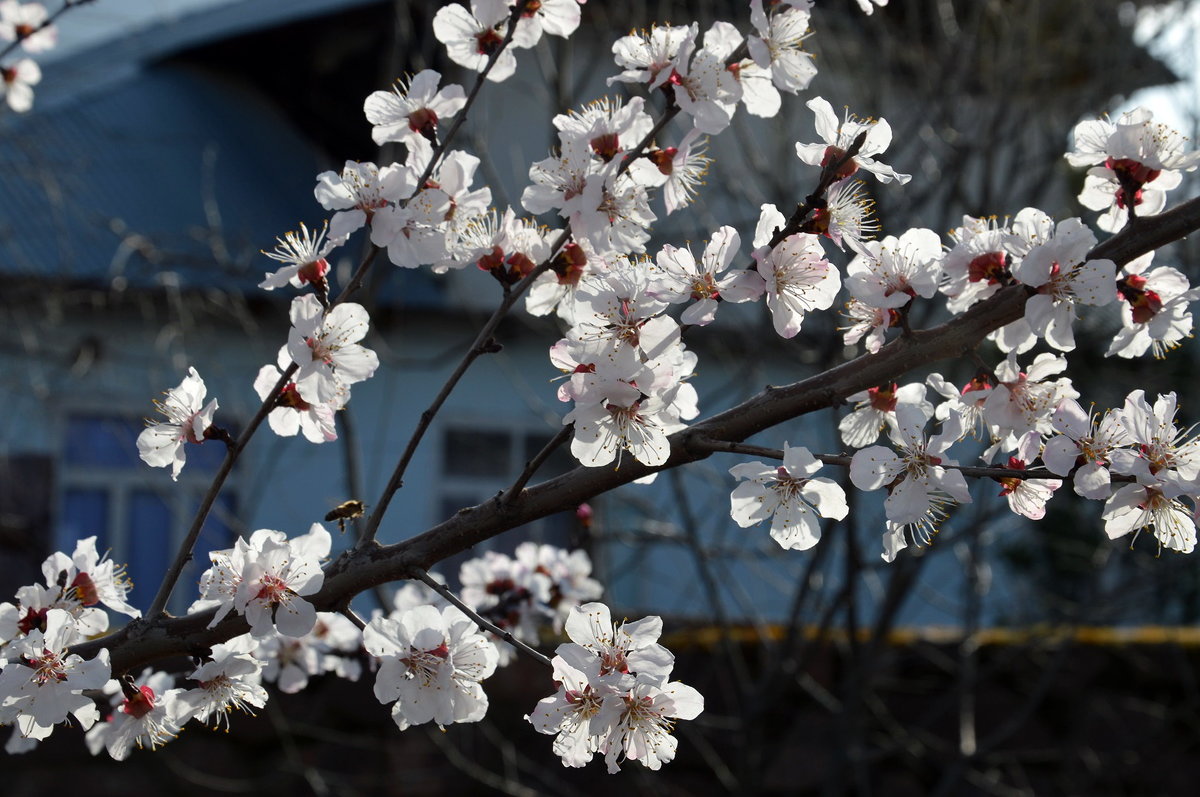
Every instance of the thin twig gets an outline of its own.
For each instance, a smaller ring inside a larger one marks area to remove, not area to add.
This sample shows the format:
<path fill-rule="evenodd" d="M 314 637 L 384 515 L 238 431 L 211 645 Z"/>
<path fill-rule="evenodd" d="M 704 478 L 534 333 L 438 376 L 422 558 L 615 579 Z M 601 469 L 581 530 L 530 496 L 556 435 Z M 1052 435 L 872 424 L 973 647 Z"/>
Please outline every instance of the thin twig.
<path fill-rule="evenodd" d="M 557 434 L 530 460 L 526 464 L 523 470 L 512 485 L 499 499 L 501 505 L 506 507 L 512 504 L 521 491 L 540 467 L 570 436 L 573 430 L 573 424 L 568 424 L 561 427 Z"/>
<path fill-rule="evenodd" d="M 534 658 L 546 666 L 552 666 L 551 660 L 543 654 L 513 636 L 510 632 L 505 630 L 485 619 L 455 596 L 452 591 L 432 577 L 425 570 L 416 570 L 414 576 L 464 613 L 481 628 L 492 633 L 522 652 Z"/>
<path fill-rule="evenodd" d="M 339 609 L 339 612 L 348 619 L 361 631 L 365 629 L 367 624 L 350 606 L 346 606 Z"/>
<path fill-rule="evenodd" d="M 192 523 L 145 616 L 150 621 L 155 621 L 164 610 L 184 569 L 193 556 L 193 549 L 211 509 L 236 461 L 261 423 L 275 407 L 277 399 L 299 366 L 293 363 L 284 371 L 275 385 L 262 402 L 258 410 L 236 442 L 228 448 L 226 455 L 218 471 L 215 475 L 197 510 Z"/>
<path fill-rule="evenodd" d="M 1044 468 L 1026 469 L 1013 469 L 998 467 L 982 467 L 941 464 L 942 468 L 959 471 L 965 476 L 980 478 L 1011 479 L 1038 479 L 1061 480 L 1066 478 Z M 704 437 L 694 437 L 691 442 L 693 447 L 704 451 L 746 454 L 780 460 L 784 459 L 784 451 L 777 449 L 748 444 L 717 440 Z M 814 457 L 825 464 L 849 467 L 854 457 L 847 455 L 813 454 Z M 1112 474 L 1113 481 L 1131 481 L 1134 477 Z"/>
<path fill-rule="evenodd" d="M 554 257 L 570 238 L 570 231 L 564 231 L 551 247 L 549 257 L 504 294 L 500 304 L 480 330 L 472 344 L 426 410 L 422 412 L 417 426 L 377 502 L 364 530 L 358 545 L 366 545 L 375 539 L 379 526 L 392 498 L 402 485 L 405 472 L 420 443 L 436 415 L 459 381 L 475 360 L 483 354 L 497 351 L 493 335 L 502 320 L 521 295 L 550 265 Z"/>
<path fill-rule="evenodd" d="M 334 608 L 374 584 L 414 577 L 415 572 L 517 526 L 559 512 L 653 472 L 704 459 L 716 450 L 701 440 L 738 441 L 776 425 L 842 403 L 845 397 L 939 360 L 959 357 L 979 343 L 988 333 L 1022 316 L 1027 295 L 1023 286 L 1012 286 L 977 304 L 958 317 L 935 328 L 917 331 L 915 338 L 892 341 L 879 350 L 792 384 L 768 388 L 755 396 L 671 436 L 671 456 L 665 464 L 654 469 L 633 461 L 617 469 L 581 468 L 526 489 L 517 511 L 500 512 L 492 500 L 454 515 L 413 538 L 387 547 L 350 549 L 327 567 L 324 587 L 310 599 L 319 610 Z M 247 631 L 245 617 L 232 615 L 209 629 L 215 609 L 178 618 L 159 620 L 153 628 L 128 626 L 102 638 L 72 646 L 69 652 L 92 659 L 103 649 L 110 650 L 113 672 L 120 672 L 188 651 L 195 645 L 221 642 Z M 1125 229 L 1089 252 L 1089 258 L 1108 257 L 1120 265 L 1200 228 L 1200 198 L 1155 217 L 1144 218 L 1137 229 Z"/>
<path fill-rule="evenodd" d="M 25 36 L 19 36 L 0 50 L 0 58 L 6 57 L 14 50 L 20 46 L 22 42 L 51 25 L 64 13 L 74 8 L 94 2 L 94 0 L 65 0 L 63 5 Z"/>

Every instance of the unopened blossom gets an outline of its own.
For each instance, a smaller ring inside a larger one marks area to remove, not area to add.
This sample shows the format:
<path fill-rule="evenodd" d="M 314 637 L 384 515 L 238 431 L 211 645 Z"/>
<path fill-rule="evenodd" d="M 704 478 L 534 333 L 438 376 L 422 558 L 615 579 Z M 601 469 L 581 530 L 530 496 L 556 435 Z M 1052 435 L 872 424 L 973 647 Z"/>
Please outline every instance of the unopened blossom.
<path fill-rule="evenodd" d="M 1130 442 L 1129 435 L 1117 411 L 1110 411 L 1102 415 L 1094 414 L 1090 417 L 1074 399 L 1067 398 L 1060 403 L 1052 416 L 1051 423 L 1057 434 L 1046 441 L 1042 455 L 1046 468 L 1059 475 L 1065 476 L 1073 472 L 1074 491 L 1081 496 L 1094 499 L 1106 499 L 1111 493 L 1111 476 L 1108 468 L 1112 451 Z"/>
<path fill-rule="evenodd" d="M 512 49 L 504 46 L 504 31 L 501 23 L 505 22 L 509 14 L 509 9 L 501 4 L 481 2 L 473 0 L 470 11 L 456 3 L 446 5 L 439 9 L 433 20 L 432 27 L 436 39 L 446 46 L 448 57 L 457 64 L 481 73 L 498 51 L 498 56 L 486 78 L 496 82 L 504 81 L 514 73 L 516 68 L 516 58 Z"/>
<path fill-rule="evenodd" d="M 290 231 L 277 238 L 278 245 L 273 252 L 262 252 L 268 257 L 285 265 L 281 269 L 264 275 L 264 279 L 259 285 L 260 289 L 271 290 L 290 284 L 297 289 L 311 283 L 323 296 L 326 292 L 325 276 L 329 270 L 328 255 L 338 244 L 334 239 L 326 240 L 327 221 L 320 231 L 311 231 L 301 222 L 299 231 Z"/>
<path fill-rule="evenodd" d="M 416 174 L 405 164 L 391 164 L 381 168 L 370 162 L 357 162 L 348 160 L 340 173 L 329 171 L 319 173 L 314 193 L 317 200 L 326 210 L 337 210 L 329 223 L 329 234 L 332 242 L 343 242 L 354 232 L 371 222 L 376 212 L 392 203 L 409 197 L 414 193 Z"/>
<path fill-rule="evenodd" d="M 336 400 L 342 388 L 372 377 L 379 363 L 375 352 L 358 344 L 369 329 L 369 316 L 361 305 L 345 302 L 326 312 L 316 297 L 306 294 L 293 299 L 290 312 L 292 325 L 286 347 L 287 356 L 299 366 L 293 377 L 299 397 L 311 404 L 325 404 Z"/>
<path fill-rule="evenodd" d="M 679 318 L 683 324 L 706 325 L 714 321 L 719 299 L 737 303 L 757 299 L 763 292 L 763 280 L 756 271 L 738 270 L 723 275 L 738 253 L 740 238 L 736 230 L 727 226 L 717 230 L 706 246 L 699 263 L 689 249 L 681 249 L 666 244 L 656 257 L 657 270 L 649 290 L 651 295 L 669 303 L 693 302 Z"/>
<path fill-rule="evenodd" d="M 458 722 L 477 722 L 485 716 L 489 704 L 480 682 L 492 674 L 497 666 L 497 652 L 471 620 L 455 607 L 439 610 L 431 606 L 419 606 L 404 613 L 397 619 L 377 617 L 369 623 L 362 634 L 366 651 L 380 659 L 374 691 L 376 697 L 382 704 L 393 703 L 392 716 L 400 730 L 431 721 L 441 727 Z"/>
<path fill-rule="evenodd" d="M 408 142 L 419 136 L 435 142 L 439 123 L 458 113 L 466 103 L 465 91 L 459 84 L 450 84 L 438 90 L 441 74 L 429 69 L 420 72 L 407 81 L 397 80 L 391 91 L 375 91 L 364 101 L 364 112 L 368 121 L 372 123 L 372 138 L 378 146 L 388 142 Z"/>
<path fill-rule="evenodd" d="M 187 443 L 203 443 L 219 404 L 215 398 L 205 404 L 206 386 L 193 366 L 179 387 L 167 391 L 163 401 L 154 401 L 158 409 L 166 418 L 166 422 L 150 423 L 137 437 L 137 446 L 140 458 L 152 467 L 172 467 L 172 479 L 177 479 L 186 461 L 185 447 Z"/>
<path fill-rule="evenodd" d="M 898 173 L 891 167 L 876 160 L 875 156 L 881 154 L 891 142 L 892 132 L 887 120 L 861 120 L 847 113 L 844 119 L 839 122 L 829 102 L 821 97 L 817 97 L 805 103 L 815 114 L 816 131 L 825 143 L 805 144 L 796 144 L 796 153 L 805 164 L 827 167 L 844 157 L 852 144 L 861 133 L 866 132 L 865 142 L 857 154 L 838 169 L 837 176 L 843 178 L 856 173 L 860 168 L 875 175 L 880 182 L 887 183 L 896 180 L 901 184 L 907 183 L 912 176 Z"/>
<path fill-rule="evenodd" d="M 817 516 L 839 520 L 844 519 L 848 512 L 844 489 L 830 479 L 812 477 L 823 465 L 804 446 L 790 447 L 785 442 L 783 464 L 769 465 L 759 461 L 742 463 L 730 469 L 730 474 L 741 481 L 731 494 L 731 516 L 738 525 L 745 528 L 771 518 L 771 536 L 785 549 L 805 550 L 816 545 L 820 537 L 820 523 Z"/>

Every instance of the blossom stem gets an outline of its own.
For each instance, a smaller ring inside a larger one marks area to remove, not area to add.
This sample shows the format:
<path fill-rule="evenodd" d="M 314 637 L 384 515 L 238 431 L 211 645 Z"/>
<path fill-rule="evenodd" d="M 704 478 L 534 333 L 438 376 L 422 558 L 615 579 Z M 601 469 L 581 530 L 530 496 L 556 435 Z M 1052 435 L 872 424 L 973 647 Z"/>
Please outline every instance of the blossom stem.
<path fill-rule="evenodd" d="M 534 658 L 548 667 L 552 666 L 551 660 L 543 654 L 516 638 L 509 632 L 495 625 L 481 616 L 454 595 L 452 591 L 432 577 L 424 570 L 418 569 L 414 571 L 415 578 L 421 581 L 465 614 L 481 628 L 497 636 L 522 652 Z"/>

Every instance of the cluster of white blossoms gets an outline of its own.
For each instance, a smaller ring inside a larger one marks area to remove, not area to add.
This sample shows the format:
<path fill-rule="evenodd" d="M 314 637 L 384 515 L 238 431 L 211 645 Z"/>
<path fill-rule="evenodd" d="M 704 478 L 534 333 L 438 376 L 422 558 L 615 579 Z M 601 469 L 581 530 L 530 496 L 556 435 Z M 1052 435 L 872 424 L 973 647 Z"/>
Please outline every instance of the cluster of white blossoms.
<path fill-rule="evenodd" d="M 200 598 L 189 608 L 189 613 L 215 608 L 210 628 L 232 611 L 245 615 L 255 638 L 276 632 L 296 638 L 312 632 L 317 620 L 316 608 L 303 598 L 318 591 L 325 579 L 320 563 L 330 554 L 331 535 L 318 523 L 314 523 L 308 533 L 289 539 L 284 532 L 266 529 L 257 530 L 247 539 L 239 538 L 233 548 L 212 552 L 208 555 L 212 565 L 200 578 Z"/>
<path fill-rule="evenodd" d="M 49 13 L 43 4 L 36 2 L 21 2 L 17 0 L 0 0 L 0 50 L 8 51 L 17 46 L 24 54 L 38 54 L 53 48 L 57 42 L 57 29 L 50 21 Z M 40 82 L 42 77 L 41 69 L 33 59 L 25 56 L 5 64 L 0 64 L 0 95 L 12 110 L 21 113 L 29 111 L 32 107 L 34 95 L 32 87 Z"/>
<path fill-rule="evenodd" d="M 539 630 L 547 626 L 556 634 L 561 633 L 567 616 L 580 604 L 599 598 L 604 588 L 591 575 L 592 565 L 587 553 L 581 550 L 570 551 L 550 545 L 525 542 L 517 546 L 512 557 L 492 550 L 463 563 L 459 575 L 462 600 L 481 616 L 526 644 L 537 645 L 539 638 Z M 497 647 L 500 667 L 507 665 L 516 654 L 512 646 L 488 635 Z"/>
<path fill-rule="evenodd" d="M 73 719 L 84 729 L 90 728 L 100 717 L 92 699 L 83 695 L 84 690 L 100 689 L 110 678 L 109 655 L 105 649 L 90 661 L 68 651 L 72 646 L 107 632 L 110 618 L 104 608 L 138 618 L 141 614 L 125 600 L 132 585 L 124 576 L 124 569 L 97 553 L 94 536 L 79 541 L 71 557 L 56 551 L 42 565 L 43 582 L 22 587 L 16 592 L 15 601 L 0 604 L 0 725 L 14 725 L 14 734 L 7 748 L 12 751 L 50 736 L 55 725 Z"/>
<path fill-rule="evenodd" d="M 1081 122 L 1074 129 L 1074 150 L 1065 155 L 1069 163 L 1077 167 L 1091 166 L 1078 199 L 1087 208 L 1103 212 L 1097 221 L 1097 227 L 1113 233 L 1125 226 L 1132 212 L 1137 216 L 1152 216 L 1162 212 L 1166 203 L 1166 192 L 1179 186 L 1182 180 L 1182 171 L 1193 171 L 1200 162 L 1200 152 L 1188 151 L 1188 141 L 1182 134 L 1166 125 L 1154 122 L 1152 111 L 1143 107 L 1138 107 L 1121 115 L 1115 123 L 1106 118 Z"/>
<path fill-rule="evenodd" d="M 95 537 L 80 541 L 72 555 L 53 553 L 42 566 L 45 583 L 20 588 L 13 603 L 0 603 L 0 724 L 15 726 L 7 751 L 23 753 L 51 734 L 55 725 L 73 720 L 86 730 L 89 749 L 123 761 L 134 747 L 154 749 L 171 742 L 192 719 L 205 726 L 228 729 L 233 712 L 253 713 L 267 704 L 266 683 L 287 694 L 303 690 L 312 678 L 325 675 L 357 681 L 363 672 L 363 652 L 376 657 L 376 693 L 384 704 L 398 701 L 393 713 L 401 727 L 433 720 L 443 724 L 480 720 L 487 704 L 479 684 L 511 650 L 507 644 L 480 632 L 472 621 L 431 591 L 412 584 L 397 592 L 393 613 L 375 616 L 364 632 L 342 614 L 316 611 L 308 599 L 324 581 L 321 564 L 330 550 L 331 536 L 318 523 L 306 534 L 290 539 L 278 531 L 258 530 L 229 549 L 209 553 L 212 566 L 200 578 L 201 597 L 189 607 L 189 614 L 211 611 L 210 629 L 232 612 L 245 615 L 252 630 L 212 647 L 191 673 L 175 674 L 147 669 L 137 678 L 110 672 L 108 650 L 87 661 L 69 651 L 71 647 L 103 634 L 108 628 L 108 609 L 137 617 L 141 614 L 125 600 L 131 586 L 122 568 L 96 553 Z M 463 594 L 484 615 L 502 621 L 506 615 L 516 633 L 529 628 L 532 643 L 542 622 L 560 634 L 570 612 L 601 593 L 586 553 L 524 542 L 511 559 L 494 553 L 463 563 Z M 107 694 L 108 709 L 102 713 L 86 690 Z M 411 648 L 438 637 L 421 650 L 429 656 L 415 656 Z"/>
<path fill-rule="evenodd" d="M 893 138 L 888 121 L 841 114 L 823 97 L 809 98 L 817 141 L 795 143 L 796 157 L 816 170 L 816 187 L 790 217 L 764 203 L 748 248 L 733 226 L 716 226 L 701 247 L 666 245 L 647 252 L 659 192 L 666 215 L 690 205 L 710 164 L 706 138 L 727 131 L 739 106 L 762 118 L 778 114 L 784 94 L 806 91 L 817 70 L 805 46 L 812 16 L 811 0 L 749 0 L 746 24 L 656 26 L 616 40 L 609 87 L 628 86 L 637 97 L 610 96 L 553 117 L 556 145 L 530 169 L 520 208 L 493 208 L 491 188 L 475 185 L 482 161 L 441 138 L 474 95 L 427 69 L 365 99 L 364 112 L 376 143 L 404 145 L 401 163 L 351 162 L 317 176 L 314 197 L 331 218 L 280 236 L 260 288 L 292 292 L 288 340 L 252 382 L 275 433 L 321 443 L 337 439 L 336 414 L 380 363 L 362 343 L 370 327 L 366 309 L 345 300 L 380 251 L 397 267 L 441 272 L 473 266 L 499 282 L 506 302 L 526 291 L 525 309 L 534 317 L 556 313 L 566 332 L 550 349 L 575 457 L 586 467 L 622 466 L 628 456 L 652 470 L 670 464 L 672 436 L 698 415 L 697 356 L 683 341 L 715 325 L 721 304 L 764 301 L 776 335 L 797 337 L 809 315 L 843 302 L 844 341 L 886 360 L 888 341 L 911 336 L 910 310 L 942 293 L 950 314 L 960 314 L 1001 291 L 1026 295 L 1023 317 L 991 334 L 1001 355 L 961 387 L 934 373 L 923 384 L 888 381 L 848 395 L 839 437 L 856 453 L 823 455 L 785 444 L 775 465 L 753 460 L 732 466 L 731 518 L 742 528 L 771 521 L 770 535 L 784 548 L 803 550 L 819 543 L 822 519 L 843 520 L 849 509 L 844 487 L 816 473 L 826 464 L 844 466 L 856 490 L 884 490 L 884 559 L 890 561 L 911 542 L 927 544 L 953 506 L 973 500 L 959 457 L 978 454 L 1014 514 L 1037 520 L 1067 478 L 1080 496 L 1106 502 L 1101 516 L 1109 537 L 1145 531 L 1171 551 L 1193 550 L 1200 497 L 1200 442 L 1176 424 L 1177 396 L 1130 392 L 1123 407 L 1089 417 L 1066 371 L 1077 318 L 1085 306 L 1118 306 L 1111 356 L 1164 355 L 1192 333 L 1191 303 L 1200 295 L 1177 268 L 1150 267 L 1152 252 L 1124 265 L 1092 256 L 1097 238 L 1077 217 L 1056 221 L 1034 207 L 1006 219 L 965 217 L 946 242 L 932 229 L 916 228 L 881 237 L 863 176 L 900 187 L 911 179 L 881 160 Z M 669 680 L 675 658 L 659 644 L 660 617 L 614 625 L 586 554 L 526 542 L 509 555 L 492 552 L 461 565 L 462 609 L 447 590 L 408 584 L 369 620 L 318 611 L 332 536 L 317 522 L 304 535 L 264 529 L 212 553 L 190 613 L 211 612 L 210 630 L 231 614 L 243 616 L 251 631 L 212 647 L 184 681 L 164 672 L 113 673 L 106 649 L 87 661 L 70 649 L 108 630 L 108 616 L 98 605 L 136 617 L 122 572 L 84 540 L 71 557 L 55 553 L 42 568 L 46 583 L 21 588 L 14 603 L 0 604 L 0 723 L 16 726 L 9 750 L 27 749 L 64 721 L 81 725 L 91 747 L 123 760 L 134 746 L 157 749 L 191 721 L 228 728 L 230 713 L 264 707 L 267 682 L 288 693 L 324 674 L 356 680 L 374 656 L 376 697 L 391 708 L 397 727 L 479 721 L 488 709 L 481 682 L 514 655 L 511 646 L 481 629 L 493 624 L 523 645 L 537 644 L 545 628 L 569 635 L 552 662 L 557 691 L 527 717 L 568 767 L 580 767 L 601 753 L 611 772 L 631 758 L 654 770 L 675 757 L 674 722 L 698 716 L 705 704 L 695 689 Z M 1181 136 L 1140 108 L 1117 119 L 1081 123 L 1068 161 L 1090 168 L 1081 200 L 1109 231 L 1165 209 L 1165 193 L 1200 162 Z M 438 9 L 432 28 L 453 62 L 500 82 L 515 72 L 515 48 L 530 48 L 545 34 L 568 37 L 580 24 L 580 0 L 475 0 Z M 217 406 L 194 367 L 158 406 L 166 420 L 150 424 L 136 443 L 143 461 L 179 476 L 190 444 L 222 440 L 235 457 L 244 444 L 213 424 Z M 33 51 L 53 40 L 38 4 L 0 0 L 0 36 Z M 356 234 L 371 240 L 372 254 L 337 296 L 329 259 Z M 21 61 L 2 69 L 5 98 L 17 110 L 28 109 L 37 66 Z M 111 698 L 106 721 L 85 691 L 102 690 Z M 867 15 L 887 0 L 858 0 Z"/>
<path fill-rule="evenodd" d="M 662 631 L 661 617 L 651 617 L 614 626 L 609 608 L 601 603 L 589 603 L 572 610 L 564 625 L 571 642 L 560 645 L 552 662 L 557 693 L 540 701 L 532 714 L 525 717 L 541 733 L 557 736 L 552 747 L 566 767 L 583 767 L 598 753 L 603 754 L 610 773 L 618 772 L 623 759 L 636 760 L 654 771 L 674 758 L 678 741 L 670 734 L 675 720 L 695 719 L 704 709 L 704 698 L 692 687 L 669 680 L 675 657 L 657 641 Z"/>

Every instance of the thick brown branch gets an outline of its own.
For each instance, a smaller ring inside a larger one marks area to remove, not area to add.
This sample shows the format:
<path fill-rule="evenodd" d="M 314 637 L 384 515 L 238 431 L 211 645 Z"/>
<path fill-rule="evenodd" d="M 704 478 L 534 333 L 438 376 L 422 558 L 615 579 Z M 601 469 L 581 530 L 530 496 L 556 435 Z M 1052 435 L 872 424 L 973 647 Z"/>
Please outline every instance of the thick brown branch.
<path fill-rule="evenodd" d="M 759 432 L 808 413 L 842 403 L 850 394 L 900 378 L 911 370 L 959 356 L 975 347 L 992 331 L 1022 317 L 1028 292 L 1023 286 L 1011 286 L 943 325 L 892 341 L 880 349 L 805 380 L 783 387 L 770 387 L 741 404 L 671 436 L 671 457 L 658 471 L 710 457 L 709 447 L 694 442 L 704 439 L 740 442 Z M 346 552 L 328 567 L 323 589 L 311 599 L 319 610 L 338 610 L 353 596 L 376 584 L 415 577 L 440 561 L 510 529 L 571 508 L 656 470 L 626 457 L 620 468 L 580 468 L 524 490 L 511 504 L 502 507 L 494 500 L 463 510 L 417 537 L 387 547 L 372 543 Z M 102 647 L 111 650 L 113 672 L 122 672 L 168 656 L 189 653 L 246 631 L 244 618 L 231 616 L 210 631 L 204 628 L 213 615 L 211 611 L 191 616 L 132 625 L 114 635 L 75 647 L 75 653 L 92 658 Z M 1144 219 L 1095 248 L 1089 256 L 1113 258 L 1119 265 L 1200 228 L 1200 200 L 1193 200 L 1161 216 Z"/>

